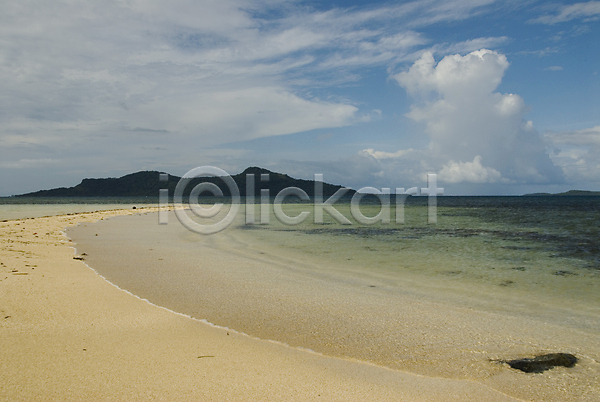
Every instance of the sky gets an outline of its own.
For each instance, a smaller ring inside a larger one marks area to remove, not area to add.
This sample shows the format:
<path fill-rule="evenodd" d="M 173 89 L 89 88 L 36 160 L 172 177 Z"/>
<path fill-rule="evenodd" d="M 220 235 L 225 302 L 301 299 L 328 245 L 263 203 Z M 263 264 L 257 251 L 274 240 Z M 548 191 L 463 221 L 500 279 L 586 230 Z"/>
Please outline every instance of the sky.
<path fill-rule="evenodd" d="M 141 170 L 157 170 L 180 176 L 197 166 L 215 166 L 235 175 L 249 166 L 257 166 L 311 180 L 314 174 L 324 174 L 324 181 L 356 188 L 426 187 L 427 173 L 436 173 L 446 195 L 506 195 L 579 189 L 600 191 L 600 1 L 470 0 L 378 1 L 188 0 L 52 1 L 3 1 L 0 10 L 0 196 L 75 185 L 85 178 L 117 177 Z"/>

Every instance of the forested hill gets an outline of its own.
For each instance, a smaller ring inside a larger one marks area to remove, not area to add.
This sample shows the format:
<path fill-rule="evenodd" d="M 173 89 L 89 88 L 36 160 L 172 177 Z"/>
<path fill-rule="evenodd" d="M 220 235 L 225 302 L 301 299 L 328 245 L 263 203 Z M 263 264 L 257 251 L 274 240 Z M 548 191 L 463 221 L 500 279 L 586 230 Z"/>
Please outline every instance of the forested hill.
<path fill-rule="evenodd" d="M 119 178 L 111 178 L 83 179 L 81 183 L 73 187 L 64 187 L 18 195 L 22 197 L 151 197 L 158 197 L 159 189 L 169 189 L 169 195 L 173 196 L 176 186 L 181 177 L 169 175 L 166 182 L 158 180 L 162 172 L 154 171 L 143 171 L 123 176 Z M 242 196 L 246 196 L 246 174 L 254 174 L 254 195 L 260 196 L 260 189 L 269 189 L 271 196 L 275 196 L 283 189 L 289 187 L 297 187 L 303 190 L 310 196 L 314 196 L 314 181 L 310 180 L 296 179 L 284 174 L 274 172 L 258 167 L 249 167 L 241 173 L 231 176 L 235 182 Z M 210 182 L 219 186 L 225 196 L 230 195 L 230 191 L 221 178 L 215 177 L 204 177 L 195 179 L 186 185 L 184 195 L 188 195 L 192 188 L 201 182 Z M 329 196 L 335 193 L 342 186 L 323 183 L 323 196 Z M 269 181 L 261 182 L 261 174 L 269 174 Z M 353 195 L 354 191 L 350 190 L 345 195 Z"/>

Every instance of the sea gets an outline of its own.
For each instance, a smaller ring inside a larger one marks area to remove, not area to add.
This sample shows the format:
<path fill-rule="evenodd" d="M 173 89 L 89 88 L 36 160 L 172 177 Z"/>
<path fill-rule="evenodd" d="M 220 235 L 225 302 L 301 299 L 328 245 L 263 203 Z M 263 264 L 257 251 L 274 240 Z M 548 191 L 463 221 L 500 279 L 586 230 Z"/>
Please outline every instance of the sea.
<path fill-rule="evenodd" d="M 354 217 L 348 199 L 334 205 L 351 224 L 341 224 L 325 211 L 323 223 L 315 223 L 312 203 L 285 203 L 281 210 L 290 218 L 306 211 L 309 218 L 296 225 L 283 224 L 271 207 L 254 206 L 255 224 L 246 223 L 243 204 L 233 223 L 219 233 L 207 235 L 189 231 L 172 211 L 160 226 L 156 214 L 117 217 L 71 229 L 67 233 L 77 244 L 77 253 L 85 253 L 87 264 L 112 283 L 155 304 L 238 332 L 333 356 L 358 360 L 418 374 L 481 381 L 510 395 L 538 400 L 595 400 L 600 390 L 600 196 L 443 196 L 437 198 L 436 223 L 429 223 L 428 197 L 409 197 L 404 204 L 402 224 L 395 221 L 400 210 L 392 202 L 390 222 L 360 223 Z M 146 205 L 158 205 L 143 199 L 112 200 L 90 199 L 84 204 L 5 203 L 0 198 L 0 220 Z M 574 369 L 556 369 L 535 377 L 519 377 L 503 363 L 510 359 L 562 352 L 575 354 L 580 361 Z M 382 211 L 377 199 L 366 197 L 360 207 L 362 215 L 373 218 Z M 204 219 L 187 210 L 183 212 L 194 222 L 203 225 Z M 209 222 L 217 222 L 230 210 L 226 207 Z"/>

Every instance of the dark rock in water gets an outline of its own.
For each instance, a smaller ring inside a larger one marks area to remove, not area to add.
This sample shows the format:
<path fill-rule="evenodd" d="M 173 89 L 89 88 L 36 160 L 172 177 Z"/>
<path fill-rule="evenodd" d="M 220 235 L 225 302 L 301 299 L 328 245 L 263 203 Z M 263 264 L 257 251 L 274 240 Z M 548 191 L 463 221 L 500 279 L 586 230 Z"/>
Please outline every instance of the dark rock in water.
<path fill-rule="evenodd" d="M 136 206 L 134 206 L 131 208 L 135 210 L 136 208 Z"/>
<path fill-rule="evenodd" d="M 569 368 L 574 366 L 578 360 L 574 355 L 566 353 L 553 353 L 551 354 L 541 355 L 534 358 L 528 358 L 505 361 L 510 367 L 528 373 L 542 373 L 542 372 L 553 368 L 557 366 L 561 366 Z"/>
<path fill-rule="evenodd" d="M 570 271 L 559 270 L 559 271 L 554 272 L 554 275 L 561 276 L 576 276 L 577 274 Z"/>

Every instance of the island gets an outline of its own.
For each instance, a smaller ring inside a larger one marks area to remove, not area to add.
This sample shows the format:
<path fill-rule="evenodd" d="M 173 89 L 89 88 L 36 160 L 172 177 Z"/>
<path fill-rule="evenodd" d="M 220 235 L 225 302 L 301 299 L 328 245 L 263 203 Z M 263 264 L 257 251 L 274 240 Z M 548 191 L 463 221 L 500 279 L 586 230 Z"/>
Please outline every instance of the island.
<path fill-rule="evenodd" d="M 166 173 L 157 171 L 142 171 L 115 178 L 85 178 L 77 185 L 73 187 L 63 187 L 21 194 L 14 197 L 158 197 L 159 189 L 167 189 L 172 196 L 181 177 L 168 174 L 165 181 L 160 180 L 161 175 Z M 297 187 L 306 192 L 309 196 L 313 197 L 315 192 L 315 182 L 311 180 L 297 179 L 285 174 L 275 172 L 259 167 L 249 167 L 242 172 L 231 176 L 238 188 L 241 196 L 253 195 L 260 196 L 262 189 L 269 189 L 269 196 L 275 196 L 282 190 L 289 187 Z M 224 196 L 231 196 L 229 189 L 222 179 L 218 177 L 202 177 L 192 180 L 186 186 L 183 194 L 187 196 L 193 187 L 202 182 L 208 182 L 216 184 L 221 190 Z M 323 196 L 331 196 L 344 186 L 323 183 Z M 254 194 L 247 194 L 246 178 L 250 174 L 254 174 Z M 356 191 L 348 190 L 344 196 L 352 196 Z M 268 174 L 268 181 L 261 181 L 261 175 Z"/>

